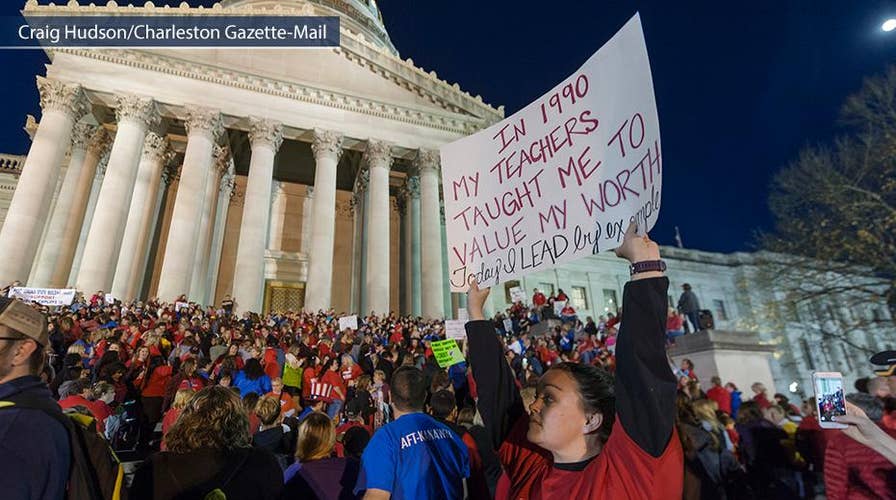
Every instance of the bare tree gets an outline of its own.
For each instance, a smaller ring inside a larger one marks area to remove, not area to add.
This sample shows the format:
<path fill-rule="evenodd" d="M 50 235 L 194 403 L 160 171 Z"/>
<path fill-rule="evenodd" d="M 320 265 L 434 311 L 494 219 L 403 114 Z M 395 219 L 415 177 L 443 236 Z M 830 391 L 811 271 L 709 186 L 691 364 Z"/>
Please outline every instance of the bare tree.
<path fill-rule="evenodd" d="M 769 198 L 770 208 L 775 219 L 775 231 L 759 235 L 760 245 L 769 252 L 763 258 L 764 274 L 794 303 L 811 305 L 816 323 L 828 323 L 829 335 L 845 329 L 885 327 L 892 332 L 893 318 L 896 314 L 896 67 L 891 67 L 882 75 L 866 79 L 861 89 L 847 99 L 841 114 L 845 134 L 831 144 L 804 148 L 796 159 L 773 178 Z"/>

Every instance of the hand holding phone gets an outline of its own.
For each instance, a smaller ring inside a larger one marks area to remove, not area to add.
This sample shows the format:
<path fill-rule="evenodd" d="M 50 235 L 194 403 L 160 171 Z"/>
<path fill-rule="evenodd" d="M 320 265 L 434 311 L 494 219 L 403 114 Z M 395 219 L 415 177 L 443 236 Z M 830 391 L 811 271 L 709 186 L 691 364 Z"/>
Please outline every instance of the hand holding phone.
<path fill-rule="evenodd" d="M 816 407 L 820 427 L 827 429 L 844 429 L 849 426 L 835 421 L 835 417 L 841 417 L 846 415 L 846 402 L 843 389 L 843 380 L 841 372 L 814 372 L 812 376 L 817 408 Z"/>

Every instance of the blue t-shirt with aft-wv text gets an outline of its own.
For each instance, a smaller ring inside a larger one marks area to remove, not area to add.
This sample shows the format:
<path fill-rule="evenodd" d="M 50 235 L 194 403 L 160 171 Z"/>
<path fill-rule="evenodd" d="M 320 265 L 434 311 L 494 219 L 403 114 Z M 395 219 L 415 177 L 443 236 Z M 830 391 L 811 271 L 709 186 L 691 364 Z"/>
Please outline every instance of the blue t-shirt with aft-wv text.
<path fill-rule="evenodd" d="M 469 457 L 465 444 L 450 428 L 423 413 L 411 413 L 403 416 L 379 429 L 373 436 L 362 456 L 362 467 L 355 490 L 356 494 L 367 489 L 378 489 L 390 492 L 393 499 L 451 499 L 464 498 L 463 479 L 470 474 Z"/>

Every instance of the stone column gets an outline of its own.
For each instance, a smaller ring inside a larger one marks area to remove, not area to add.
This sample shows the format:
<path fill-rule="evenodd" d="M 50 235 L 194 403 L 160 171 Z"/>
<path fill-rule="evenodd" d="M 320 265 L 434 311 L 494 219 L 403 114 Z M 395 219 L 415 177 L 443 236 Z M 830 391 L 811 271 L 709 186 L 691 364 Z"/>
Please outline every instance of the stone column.
<path fill-rule="evenodd" d="M 370 213 L 366 251 L 367 265 L 366 287 L 367 291 L 368 309 L 378 314 L 387 314 L 390 310 L 390 223 L 389 176 L 391 162 L 391 145 L 381 141 L 369 141 L 365 153 L 365 160 L 370 173 L 369 188 L 370 197 L 369 202 Z"/>
<path fill-rule="evenodd" d="M 272 188 L 269 229 L 268 236 L 267 249 L 274 251 L 281 251 L 282 247 L 285 217 L 285 212 L 287 203 L 286 194 L 282 183 L 278 181 L 272 181 Z"/>
<path fill-rule="evenodd" d="M 368 305 L 366 281 L 367 273 L 367 242 L 369 234 L 369 220 L 370 216 L 369 201 L 369 169 L 363 167 L 359 175 L 358 186 L 360 202 L 360 212 L 358 260 L 358 295 L 359 311 L 365 315 L 370 312 Z"/>
<path fill-rule="evenodd" d="M 213 166 L 213 155 L 216 138 L 223 132 L 220 113 L 215 110 L 195 106 L 187 107 L 187 116 L 185 122 L 188 133 L 188 141 L 168 233 L 159 281 L 157 296 L 163 301 L 171 301 L 183 294 L 189 294 L 189 288 L 192 275 L 192 267 L 196 250 L 196 229 L 200 221 L 202 205 L 202 197 L 207 177 Z"/>
<path fill-rule="evenodd" d="M 442 246 L 439 189 L 439 157 L 437 151 L 425 150 L 419 150 L 416 163 L 420 173 L 421 213 L 421 230 L 422 316 L 429 318 L 436 318 L 444 316 L 442 261 Z"/>
<path fill-rule="evenodd" d="M 71 267 L 66 280 L 67 286 L 73 286 L 80 270 L 80 265 L 82 260 L 88 234 L 93 218 L 97 202 L 108 162 L 109 154 L 108 147 L 112 147 L 110 143 L 101 158 L 96 168 L 96 172 L 92 181 L 90 192 L 82 223 L 77 231 L 78 237 L 76 248 Z"/>
<path fill-rule="evenodd" d="M 214 151 L 215 161 L 215 167 L 209 173 L 204 192 L 202 195 L 204 199 L 200 222 L 197 228 L 197 247 L 192 270 L 190 290 L 190 298 L 201 304 L 207 305 L 207 293 L 206 286 L 208 279 L 207 273 L 210 259 L 211 241 L 215 223 L 217 204 L 217 196 L 219 192 L 221 178 L 226 172 L 229 165 L 229 148 L 216 146 Z"/>
<path fill-rule="evenodd" d="M 64 214 L 63 233 L 59 243 L 58 255 L 54 261 L 49 286 L 55 288 L 67 287 L 72 267 L 74 256 L 77 250 L 88 205 L 92 198 L 94 207 L 104 170 L 98 168 L 108 152 L 110 141 L 108 134 L 103 127 L 95 127 L 92 132 L 86 146 L 84 159 L 77 177 L 72 174 L 72 165 L 70 165 L 65 184 L 73 184 L 73 197 L 68 211 Z M 91 189 L 99 173 L 96 190 Z M 67 180 L 70 175 L 72 180 Z"/>
<path fill-rule="evenodd" d="M 311 234 L 314 192 L 314 186 L 306 186 L 306 192 L 302 207 L 302 221 L 301 232 L 300 251 L 307 255 L 311 252 L 312 245 Z"/>
<path fill-rule="evenodd" d="M 308 278 L 305 303 L 306 310 L 311 311 L 325 310 L 330 308 L 332 295 L 332 281 L 335 232 L 336 187 L 337 167 L 341 152 L 342 135 L 331 131 L 315 130 L 312 146 L 316 161 L 315 172 L 314 197 L 312 204 L 311 247 Z"/>
<path fill-rule="evenodd" d="M 155 101 L 151 99 L 130 95 L 117 96 L 117 110 L 118 128 L 111 152 L 105 176 L 100 190 L 94 215 L 88 234 L 76 284 L 85 294 L 100 290 L 110 290 L 116 268 L 133 192 L 142 150 L 148 129 L 158 123 L 160 119 Z"/>
<path fill-rule="evenodd" d="M 170 157 L 168 139 L 153 132 L 146 135 L 137 174 L 129 211 L 111 291 L 113 296 L 124 301 L 137 300 L 138 288 L 151 234 L 151 224 L 157 207 L 159 191 L 164 167 Z"/>
<path fill-rule="evenodd" d="M 249 136 L 251 144 L 251 157 L 236 259 L 232 294 L 240 311 L 261 312 L 264 277 L 264 260 L 270 210 L 271 184 L 273 180 L 274 159 L 282 141 L 282 124 L 252 117 Z"/>
<path fill-rule="evenodd" d="M 409 195 L 410 243 L 410 292 L 411 306 L 410 313 L 414 316 L 422 316 L 422 288 L 421 265 L 421 212 L 420 189 L 420 179 L 416 172 L 407 178 L 407 187 Z"/>
<path fill-rule="evenodd" d="M 26 280 L 34 262 L 36 250 L 49 213 L 49 202 L 56 184 L 62 162 L 70 143 L 74 125 L 87 113 L 87 102 L 81 86 L 38 77 L 37 82 L 43 114 L 20 176 L 0 234 L 0 283 L 4 284 L 17 280 Z"/>
<path fill-rule="evenodd" d="M 70 160 L 53 213 L 50 218 L 41 252 L 37 258 L 37 264 L 31 284 L 38 287 L 58 287 L 53 282 L 53 276 L 56 264 L 63 249 L 63 242 L 69 215 L 72 211 L 78 195 L 79 181 L 86 166 L 88 142 L 96 127 L 86 123 L 79 123 L 74 126 L 72 137 Z M 92 170 L 89 179 L 94 175 Z M 95 169 L 95 161 L 92 168 Z"/>
<path fill-rule="evenodd" d="M 218 188 L 218 194 L 215 223 L 212 235 L 206 297 L 210 304 L 215 304 L 217 283 L 223 247 L 223 240 L 225 232 L 229 204 L 234 187 L 235 170 L 234 160 L 230 158 L 227 165 L 227 171 L 221 178 Z"/>

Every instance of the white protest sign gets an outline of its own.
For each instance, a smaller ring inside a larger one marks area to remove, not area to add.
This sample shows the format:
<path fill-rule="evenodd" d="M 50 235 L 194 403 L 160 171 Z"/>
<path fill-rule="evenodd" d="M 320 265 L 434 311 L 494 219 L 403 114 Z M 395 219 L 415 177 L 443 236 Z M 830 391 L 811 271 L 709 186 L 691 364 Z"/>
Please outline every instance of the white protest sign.
<path fill-rule="evenodd" d="M 509 333 L 513 333 L 513 323 L 511 319 L 507 318 L 503 320 L 503 324 L 505 332 Z"/>
<path fill-rule="evenodd" d="M 527 299 L 525 292 L 519 287 L 510 288 L 511 301 L 514 303 L 520 302 L 525 303 Z"/>
<path fill-rule="evenodd" d="M 465 291 L 471 276 L 482 286 L 491 286 L 588 255 L 619 246 L 629 221 L 636 221 L 642 234 L 653 227 L 659 215 L 662 172 L 659 127 L 650 69 L 640 19 L 637 14 L 577 71 L 543 96 L 514 115 L 482 131 L 442 147 L 441 155 L 451 291 Z"/>
<path fill-rule="evenodd" d="M 467 308 L 463 307 L 459 307 L 457 311 L 456 318 L 458 320 L 464 321 L 465 322 L 469 321 L 469 313 Z"/>
<path fill-rule="evenodd" d="M 564 307 L 566 306 L 567 302 L 568 301 L 555 301 L 554 300 L 553 305 L 554 312 L 556 316 L 560 316 Z"/>
<path fill-rule="evenodd" d="M 186 302 L 176 302 L 175 305 L 175 311 L 178 312 L 182 309 L 189 306 L 190 305 Z"/>
<path fill-rule="evenodd" d="M 13 287 L 8 294 L 8 298 L 18 298 L 26 302 L 36 302 L 42 305 L 49 306 L 66 306 L 71 304 L 77 291 L 73 289 L 52 289 L 19 287 Z"/>
<path fill-rule="evenodd" d="M 465 324 L 465 320 L 446 320 L 445 325 L 446 339 L 466 340 Z"/>
<path fill-rule="evenodd" d="M 111 294 L 107 294 L 109 293 L 105 294 L 104 300 L 106 304 L 114 304 L 115 300 L 114 296 Z"/>
<path fill-rule="evenodd" d="M 354 330 L 358 330 L 358 319 L 357 315 L 339 317 L 339 330 L 342 331 L 348 328 Z"/>

